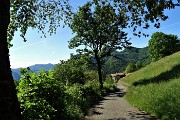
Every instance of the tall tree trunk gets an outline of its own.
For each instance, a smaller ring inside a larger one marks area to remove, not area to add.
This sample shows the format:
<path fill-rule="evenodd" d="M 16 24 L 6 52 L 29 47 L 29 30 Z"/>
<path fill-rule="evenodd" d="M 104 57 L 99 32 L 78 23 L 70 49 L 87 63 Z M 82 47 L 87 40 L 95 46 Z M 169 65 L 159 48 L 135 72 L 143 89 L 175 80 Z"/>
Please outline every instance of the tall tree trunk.
<path fill-rule="evenodd" d="M 100 89 L 104 88 L 103 87 L 102 73 L 102 71 L 101 73 L 102 67 L 100 59 L 97 53 L 95 53 L 95 58 L 97 62 L 98 70 L 98 74 L 100 85 Z"/>
<path fill-rule="evenodd" d="M 9 56 L 9 52 L 7 40 L 7 31 L 10 20 L 10 0 L 0 0 L 0 120 L 21 120 L 20 106 L 19 105 L 16 93 L 15 85 L 13 80 L 11 71 L 10 66 Z"/>

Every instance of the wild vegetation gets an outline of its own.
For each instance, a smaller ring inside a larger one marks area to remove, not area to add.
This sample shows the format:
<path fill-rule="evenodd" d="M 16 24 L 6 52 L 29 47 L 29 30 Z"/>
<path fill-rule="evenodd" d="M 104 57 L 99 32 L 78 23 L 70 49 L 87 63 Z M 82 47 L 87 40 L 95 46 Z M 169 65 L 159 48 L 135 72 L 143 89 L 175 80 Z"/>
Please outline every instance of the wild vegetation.
<path fill-rule="evenodd" d="M 104 77 L 103 81 L 104 87 L 103 89 L 100 89 L 100 85 L 98 81 L 98 75 L 96 71 L 87 71 L 84 66 L 78 68 L 77 65 L 80 66 L 82 61 L 72 57 L 71 59 L 66 62 L 62 62 L 57 65 L 54 70 L 49 71 L 41 71 L 37 73 L 32 72 L 29 68 L 25 69 L 21 69 L 22 76 L 18 85 L 16 82 L 18 93 L 18 97 L 20 105 L 22 112 L 22 116 L 24 120 L 31 119 L 41 119 L 50 120 L 54 119 L 57 120 L 61 119 L 66 120 L 78 120 L 82 119 L 87 112 L 90 107 L 101 99 L 105 95 L 109 92 L 116 91 L 116 84 L 112 79 L 108 77 Z"/>
<path fill-rule="evenodd" d="M 180 119 L 180 114 L 179 116 L 180 110 L 180 59 L 180 52 L 178 52 L 171 55 L 161 59 L 159 61 L 151 63 L 151 64 L 135 72 L 131 75 L 122 79 L 122 81 L 128 85 L 129 87 L 126 97 L 128 101 L 138 108 L 143 110 L 162 119 L 167 120 L 176 120 Z"/>

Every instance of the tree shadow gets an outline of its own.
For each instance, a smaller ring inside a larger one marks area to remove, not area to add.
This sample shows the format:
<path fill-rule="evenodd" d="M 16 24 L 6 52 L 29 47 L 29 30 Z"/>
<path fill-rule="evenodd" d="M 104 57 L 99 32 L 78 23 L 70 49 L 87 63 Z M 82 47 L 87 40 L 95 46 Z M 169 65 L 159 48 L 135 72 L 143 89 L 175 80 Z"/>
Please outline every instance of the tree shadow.
<path fill-rule="evenodd" d="M 107 96 L 111 97 L 115 97 L 116 96 L 121 97 L 125 96 L 126 93 L 120 89 L 119 90 L 113 93 L 111 93 Z"/>
<path fill-rule="evenodd" d="M 173 78 L 178 78 L 180 74 L 180 65 L 176 65 L 178 66 L 174 66 L 170 71 L 165 71 L 167 72 L 162 73 L 159 75 L 152 78 L 147 79 L 143 79 L 133 83 L 134 86 L 142 85 L 146 85 L 150 83 L 160 83 L 164 81 L 168 81 L 172 79 Z"/>
<path fill-rule="evenodd" d="M 103 105 L 105 101 L 110 100 L 118 100 L 113 98 L 116 97 L 122 97 L 126 94 L 123 90 L 123 89 L 116 88 L 118 89 L 114 92 L 108 94 L 98 102 L 91 107 L 91 109 L 89 109 L 89 111 L 87 115 L 88 116 L 99 115 L 104 114 L 96 110 L 96 108 L 103 109 L 105 108 L 100 105 Z M 111 119 L 114 120 L 126 120 L 123 118 L 117 118 L 119 119 L 115 118 L 117 119 Z"/>
<path fill-rule="evenodd" d="M 134 120 L 132 119 L 139 120 L 159 120 L 154 116 L 152 116 L 142 111 L 138 112 L 130 111 L 128 111 L 128 113 L 130 117 L 130 119 Z"/>
<path fill-rule="evenodd" d="M 121 118 L 117 118 L 107 119 L 110 120 L 128 120 L 126 118 L 120 117 Z"/>

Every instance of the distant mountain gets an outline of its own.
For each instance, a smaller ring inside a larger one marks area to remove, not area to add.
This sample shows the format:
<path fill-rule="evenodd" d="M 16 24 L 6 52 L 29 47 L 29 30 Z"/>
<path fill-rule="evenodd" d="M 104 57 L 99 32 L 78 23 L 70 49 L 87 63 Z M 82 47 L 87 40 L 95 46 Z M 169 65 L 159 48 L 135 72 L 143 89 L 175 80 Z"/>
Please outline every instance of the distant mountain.
<path fill-rule="evenodd" d="M 50 64 L 36 64 L 28 67 L 33 71 L 35 72 L 39 72 L 41 70 L 49 71 L 49 70 L 54 68 L 55 66 L 56 65 L 52 64 L 48 63 Z M 21 74 L 20 76 L 20 72 L 21 68 L 16 68 L 18 69 L 11 69 L 12 71 L 13 79 L 16 80 L 20 80 Z"/>
<path fill-rule="evenodd" d="M 20 80 L 20 76 L 21 78 L 20 74 L 17 73 L 12 70 L 12 75 L 14 80 Z"/>

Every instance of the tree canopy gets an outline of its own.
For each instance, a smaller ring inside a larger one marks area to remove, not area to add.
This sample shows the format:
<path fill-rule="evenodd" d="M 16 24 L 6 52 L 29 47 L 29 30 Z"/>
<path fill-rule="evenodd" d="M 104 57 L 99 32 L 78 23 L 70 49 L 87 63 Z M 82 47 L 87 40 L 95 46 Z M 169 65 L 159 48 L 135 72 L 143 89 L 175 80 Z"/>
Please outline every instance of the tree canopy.
<path fill-rule="evenodd" d="M 180 5 L 180 1 L 178 0 L 132 0 L 112 0 L 114 1 L 114 5 L 118 13 L 119 14 L 126 17 L 128 21 L 128 25 L 125 27 L 132 29 L 134 35 L 140 37 L 143 35 L 143 36 L 148 37 L 149 35 L 143 31 L 143 29 L 147 29 L 150 27 L 150 23 L 153 23 L 154 27 L 158 28 L 161 26 L 160 22 L 165 21 L 168 17 L 164 12 L 165 9 L 173 9 L 178 6 Z M 105 0 L 107 1 L 109 0 Z"/>
<path fill-rule="evenodd" d="M 70 19 L 71 14 L 72 14 L 71 10 L 71 6 L 69 5 L 68 0 L 23 0 L 11 0 L 10 13 L 10 24 L 8 28 L 8 41 L 10 42 L 13 38 L 15 32 L 19 30 L 20 30 L 21 34 L 21 38 L 22 36 L 25 42 L 26 40 L 25 35 L 29 27 L 38 29 L 45 37 L 48 32 L 51 36 L 51 34 L 56 33 L 56 29 L 59 27 L 63 20 L 64 20 L 65 23 L 68 23 Z M 47 32 L 46 30 L 45 28 L 47 28 Z"/>
<path fill-rule="evenodd" d="M 88 3 L 81 7 L 79 9 L 78 13 L 73 16 L 72 23 L 70 27 L 75 34 L 76 32 L 76 36 L 69 41 L 69 46 L 70 48 L 74 48 L 78 47 L 82 45 L 84 46 L 84 48 L 80 48 L 78 51 L 86 54 L 90 54 L 92 56 L 96 59 L 96 63 L 98 67 L 99 79 L 102 86 L 102 81 L 101 70 L 102 66 L 103 58 L 109 55 L 113 51 L 117 49 L 120 49 L 129 45 L 130 44 L 126 36 L 127 34 L 123 31 L 122 30 L 126 25 L 126 19 L 121 16 L 117 15 L 110 3 L 105 3 L 103 2 L 98 4 L 94 4 L 90 2 L 88 2 Z"/>
<path fill-rule="evenodd" d="M 151 36 L 151 40 L 150 38 L 148 45 L 149 44 L 148 52 L 152 60 L 152 61 L 156 61 L 168 55 L 172 55 L 171 54 L 176 52 L 180 50 L 180 40 L 179 40 L 177 35 L 167 34 L 165 34 L 161 32 L 157 32 L 155 33 Z"/>

